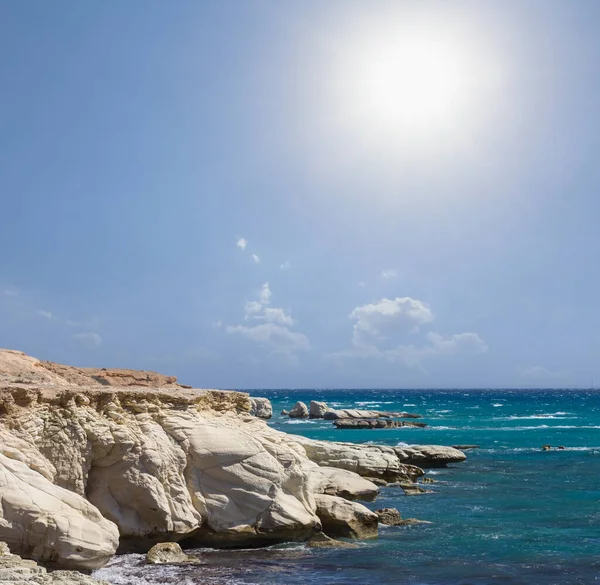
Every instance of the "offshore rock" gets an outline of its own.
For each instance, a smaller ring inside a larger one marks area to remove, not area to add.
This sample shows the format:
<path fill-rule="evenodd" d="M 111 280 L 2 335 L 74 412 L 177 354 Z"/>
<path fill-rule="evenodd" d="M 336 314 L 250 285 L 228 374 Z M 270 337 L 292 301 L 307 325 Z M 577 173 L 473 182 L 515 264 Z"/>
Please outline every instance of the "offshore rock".
<path fill-rule="evenodd" d="M 381 419 L 344 419 L 334 420 L 333 424 L 338 429 L 348 429 L 352 430 L 365 429 L 383 429 L 407 427 L 418 428 L 423 428 L 428 425 L 425 423 L 420 423 L 400 421 L 380 418 Z"/>
<path fill-rule="evenodd" d="M 179 544 L 171 542 L 155 544 L 148 552 L 146 556 L 146 562 L 149 564 L 158 564 L 181 563 L 188 562 L 194 559 L 191 557 L 184 553 Z"/>
<path fill-rule="evenodd" d="M 289 418 L 309 418 L 309 413 L 308 408 L 304 402 L 299 401 L 289 410 Z"/>
<path fill-rule="evenodd" d="M 456 463 L 465 461 L 467 457 L 462 451 L 451 447 L 432 445 L 409 445 L 411 446 L 394 447 L 394 451 L 400 460 L 405 463 L 418 466 L 422 468 L 435 468 L 444 467 L 451 463 Z"/>
<path fill-rule="evenodd" d="M 273 412 L 272 405 L 269 399 L 265 398 L 255 397 L 250 397 L 251 406 L 250 410 L 250 414 L 259 418 L 266 419 L 271 419 Z"/>
<path fill-rule="evenodd" d="M 309 418 L 319 419 L 324 418 L 325 413 L 331 410 L 325 402 L 322 402 L 311 400 L 309 407 Z"/>
<path fill-rule="evenodd" d="M 378 516 L 363 505 L 345 500 L 339 497 L 324 495 L 316 495 L 317 513 L 322 523 L 323 531 L 326 535 L 334 538 L 338 537 L 361 539 L 377 538 L 378 534 Z"/>
<path fill-rule="evenodd" d="M 389 418 L 422 418 L 421 415 L 404 412 L 392 412 L 371 410 L 349 409 L 344 409 L 334 410 L 330 409 L 325 413 L 323 418 L 327 420 L 352 419 L 366 419 Z"/>
<path fill-rule="evenodd" d="M 399 525 L 403 521 L 400 512 L 395 508 L 385 508 L 383 509 L 379 509 L 375 512 L 379 518 L 379 522 L 386 525 L 393 526 Z"/>

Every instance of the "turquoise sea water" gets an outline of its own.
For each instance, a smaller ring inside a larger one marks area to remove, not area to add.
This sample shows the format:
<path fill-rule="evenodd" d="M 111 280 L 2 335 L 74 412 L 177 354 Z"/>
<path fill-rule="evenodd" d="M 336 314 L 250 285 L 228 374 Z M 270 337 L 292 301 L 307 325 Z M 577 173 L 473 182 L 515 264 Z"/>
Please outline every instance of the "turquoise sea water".
<path fill-rule="evenodd" d="M 189 585 L 218 583 L 292 585 L 311 583 L 322 585 L 367 584 L 461 585 L 511 584 L 560 585 L 600 583 L 600 392 L 564 390 L 466 390 L 254 391 L 252 395 L 271 398 L 275 414 L 269 424 L 283 431 L 320 439 L 387 444 L 478 444 L 480 449 L 467 451 L 467 462 L 427 472 L 437 482 L 431 486 L 433 493 L 410 498 L 398 488 L 383 488 L 377 501 L 366 505 L 372 508 L 397 507 L 403 516 L 429 520 L 432 524 L 403 527 L 381 527 L 379 540 L 361 543 L 359 550 L 317 550 L 294 544 L 249 551 L 199 551 L 205 563 L 199 567 L 144 567 L 142 555 L 120 556 L 95 575 L 116 584 L 151 585 L 166 583 Z M 300 421 L 278 416 L 280 410 L 310 399 L 323 400 L 335 408 L 352 407 L 386 410 L 404 410 L 421 414 L 428 429 L 338 430 L 328 421 Z M 541 451 L 541 445 L 564 446 L 564 450 Z"/>

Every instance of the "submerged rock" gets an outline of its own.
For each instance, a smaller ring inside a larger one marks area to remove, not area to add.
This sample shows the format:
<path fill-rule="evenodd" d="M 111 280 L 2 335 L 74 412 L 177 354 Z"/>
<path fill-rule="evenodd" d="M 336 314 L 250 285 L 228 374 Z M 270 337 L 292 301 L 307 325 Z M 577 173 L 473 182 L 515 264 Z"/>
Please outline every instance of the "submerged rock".
<path fill-rule="evenodd" d="M 354 549 L 359 547 L 355 544 L 343 541 L 333 539 L 328 536 L 322 532 L 320 532 L 314 535 L 307 543 L 307 546 L 313 548 L 350 548 Z"/>
<path fill-rule="evenodd" d="M 431 490 L 427 490 L 421 487 L 417 483 L 404 482 L 400 482 L 395 484 L 403 490 L 407 496 L 413 496 L 420 495 L 433 492 Z"/>
<path fill-rule="evenodd" d="M 148 552 L 146 556 L 146 562 L 149 564 L 158 564 L 179 563 L 188 562 L 194 559 L 191 557 L 184 553 L 179 544 L 171 542 L 155 544 Z"/>
<path fill-rule="evenodd" d="M 271 401 L 266 398 L 255 397 L 251 397 L 250 400 L 251 403 L 250 414 L 257 417 L 265 419 L 271 419 L 273 412 Z"/>
<path fill-rule="evenodd" d="M 317 514 L 321 521 L 324 533 L 331 537 L 340 537 L 360 539 L 376 538 L 378 534 L 378 516 L 363 505 L 345 500 L 339 497 L 324 495 L 316 495 Z"/>
<path fill-rule="evenodd" d="M 474 449 L 478 449 L 480 448 L 479 445 L 472 445 L 469 444 L 465 445 L 452 445 L 452 448 L 463 451 L 466 450 Z"/>
<path fill-rule="evenodd" d="M 289 418 L 308 418 L 309 414 L 308 408 L 304 402 L 299 401 L 289 410 Z"/>

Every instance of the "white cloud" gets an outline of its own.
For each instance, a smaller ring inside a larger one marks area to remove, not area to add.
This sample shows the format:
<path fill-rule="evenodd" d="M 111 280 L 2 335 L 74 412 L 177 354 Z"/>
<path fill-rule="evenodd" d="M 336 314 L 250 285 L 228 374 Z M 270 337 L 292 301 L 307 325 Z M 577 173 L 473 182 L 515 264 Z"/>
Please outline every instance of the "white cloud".
<path fill-rule="evenodd" d="M 253 253 L 252 255 L 252 259 L 256 264 L 260 263 L 260 259 L 259 256 Z"/>
<path fill-rule="evenodd" d="M 102 339 L 100 335 L 96 333 L 92 332 L 86 332 L 73 335 L 73 338 L 79 342 L 86 347 L 91 348 L 95 348 L 99 347 L 102 343 Z"/>
<path fill-rule="evenodd" d="M 478 334 L 469 332 L 453 335 L 449 338 L 445 339 L 438 333 L 431 332 L 427 334 L 427 338 L 431 345 L 433 353 L 440 355 L 455 355 L 460 354 L 477 355 L 487 352 L 488 347 Z"/>
<path fill-rule="evenodd" d="M 54 318 L 54 316 L 52 312 L 43 310 L 38 310 L 37 313 L 38 315 L 47 319 L 48 320 L 53 320 Z"/>
<path fill-rule="evenodd" d="M 270 300 L 272 295 L 268 282 L 265 282 L 262 286 L 259 295 L 260 303 L 264 305 L 270 304 Z"/>
<path fill-rule="evenodd" d="M 282 270 L 289 270 L 291 269 L 291 265 L 290 261 L 286 259 L 279 267 Z"/>
<path fill-rule="evenodd" d="M 382 270 L 381 275 L 382 279 L 392 279 L 397 277 L 397 271 L 394 269 L 385 269 L 387 270 Z"/>
<path fill-rule="evenodd" d="M 247 240 L 243 238 L 240 238 L 237 242 L 236 246 L 240 248 L 240 249 L 245 250 L 245 249 L 247 245 Z"/>
<path fill-rule="evenodd" d="M 310 344 L 308 339 L 304 334 L 290 330 L 294 323 L 292 317 L 281 308 L 270 307 L 272 294 L 268 282 L 263 284 L 258 295 L 259 301 L 246 301 L 244 321 L 259 321 L 258 325 L 248 326 L 244 325 L 230 326 L 226 328 L 227 333 L 239 334 L 270 349 L 272 353 L 277 353 L 291 356 L 297 352 L 310 350 Z"/>
<path fill-rule="evenodd" d="M 398 297 L 392 300 L 385 298 L 376 303 L 357 307 L 350 313 L 349 317 L 356 321 L 353 333 L 353 342 L 355 346 L 369 345 L 378 340 L 386 339 L 389 334 L 400 332 L 417 332 L 420 326 L 434 320 L 433 312 L 422 302 L 408 297 Z"/>
<path fill-rule="evenodd" d="M 3 292 L 6 296 L 13 297 L 17 297 L 19 296 L 19 292 L 17 290 L 10 288 L 6 289 L 4 289 Z"/>
<path fill-rule="evenodd" d="M 364 288 L 366 285 L 364 281 L 359 281 L 358 284 L 358 286 Z"/>

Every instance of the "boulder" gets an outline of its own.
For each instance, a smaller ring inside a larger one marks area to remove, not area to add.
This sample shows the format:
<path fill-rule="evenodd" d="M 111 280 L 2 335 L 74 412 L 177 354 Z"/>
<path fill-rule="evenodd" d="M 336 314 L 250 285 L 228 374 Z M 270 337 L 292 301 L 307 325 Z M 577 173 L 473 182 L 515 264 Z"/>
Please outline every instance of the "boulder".
<path fill-rule="evenodd" d="M 338 496 L 348 500 L 354 500 L 371 501 L 375 500 L 379 492 L 379 488 L 373 483 L 352 472 L 340 469 L 325 467 L 320 467 L 316 465 L 309 469 L 309 479 L 314 493 Z"/>
<path fill-rule="evenodd" d="M 251 397 L 250 400 L 251 403 L 250 414 L 257 417 L 265 419 L 271 419 L 273 412 L 272 405 L 269 399 L 265 398 L 255 397 Z"/>
<path fill-rule="evenodd" d="M 290 409 L 289 414 L 289 418 L 308 418 L 309 414 L 308 408 L 304 402 L 299 401 Z"/>
<path fill-rule="evenodd" d="M 446 446 L 428 445 L 409 445 L 411 446 L 394 447 L 394 451 L 400 460 L 404 463 L 412 465 L 416 465 L 422 468 L 432 468 L 445 467 L 450 463 L 456 463 L 466 461 L 466 455 L 461 451 L 451 447 Z"/>
<path fill-rule="evenodd" d="M 146 562 L 149 564 L 164 564 L 188 562 L 193 559 L 183 552 L 179 544 L 171 542 L 155 544 L 148 552 L 146 556 Z"/>
<path fill-rule="evenodd" d="M 463 451 L 466 450 L 474 449 L 478 449 L 479 447 L 479 445 L 475 445 L 468 444 L 464 445 L 452 445 L 452 448 Z"/>
<path fill-rule="evenodd" d="M 342 537 L 360 539 L 376 538 L 378 534 L 378 516 L 363 505 L 345 500 L 339 497 L 324 495 L 316 495 L 317 514 L 321 521 L 323 532 L 328 536 L 335 538 Z"/>
<path fill-rule="evenodd" d="M 11 554 L 6 543 L 0 542 L 0 582 L 9 585 L 109 585 L 107 582 L 94 579 L 86 575 L 73 571 L 63 570 L 59 570 L 48 573 L 46 569 L 38 565 L 35 561 L 23 559 L 19 556 L 15 554 Z"/>
<path fill-rule="evenodd" d="M 329 537 L 322 532 L 319 532 L 312 537 L 307 543 L 307 547 L 314 548 L 358 548 L 356 544 L 348 542 L 336 540 Z"/>
<path fill-rule="evenodd" d="M 59 567 L 90 570 L 102 567 L 114 554 L 117 549 L 119 537 L 117 526 L 102 516 L 98 509 L 79 495 L 56 485 L 23 463 L 0 454 L 0 537 L 16 554 Z"/>
<path fill-rule="evenodd" d="M 329 411 L 330 409 L 325 402 L 313 401 L 310 402 L 309 409 L 309 417 L 312 418 L 319 419 L 324 417 L 325 413 Z"/>
<path fill-rule="evenodd" d="M 431 490 L 427 490 L 419 486 L 418 484 L 409 482 L 399 482 L 394 486 L 401 487 L 404 492 L 406 496 L 415 496 L 424 494 L 433 492 Z"/>
<path fill-rule="evenodd" d="M 283 409 L 280 413 L 281 416 L 289 416 L 289 411 L 285 409 Z"/>
<path fill-rule="evenodd" d="M 379 509 L 375 512 L 377 515 L 381 524 L 392 526 L 400 525 L 402 518 L 400 512 L 395 508 L 386 508 L 382 509 Z"/>

